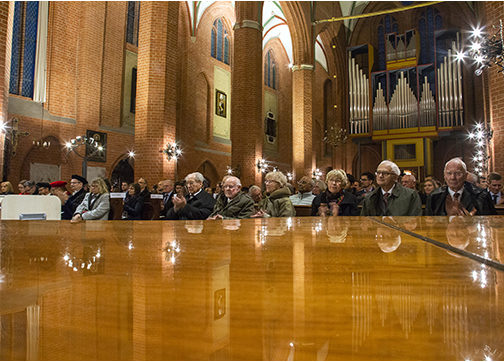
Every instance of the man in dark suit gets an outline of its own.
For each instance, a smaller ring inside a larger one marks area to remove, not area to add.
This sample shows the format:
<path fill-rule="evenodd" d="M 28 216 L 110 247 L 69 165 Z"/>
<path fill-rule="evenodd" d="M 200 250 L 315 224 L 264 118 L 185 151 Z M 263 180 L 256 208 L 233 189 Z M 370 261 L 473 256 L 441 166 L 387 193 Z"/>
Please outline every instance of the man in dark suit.
<path fill-rule="evenodd" d="M 161 208 L 160 217 L 165 219 L 167 211 L 173 207 L 173 202 L 172 200 L 175 193 L 173 192 L 174 186 L 174 184 L 172 180 L 166 180 L 162 182 L 161 188 L 163 196 L 163 202 Z M 159 182 L 158 185 L 159 187 Z"/>
<path fill-rule="evenodd" d="M 184 197 L 179 197 L 178 195 L 174 195 L 172 199 L 174 206 L 167 211 L 166 215 L 166 219 L 173 220 L 204 220 L 209 217 L 213 210 L 216 201 L 211 194 L 207 193 L 202 190 L 204 178 L 202 174 L 197 172 L 188 175 L 185 179 L 189 194 Z"/>
<path fill-rule="evenodd" d="M 63 213 L 62 220 L 65 215 L 70 215 L 70 216 L 74 214 L 77 208 L 82 202 L 86 194 L 86 189 L 85 191 L 84 186 L 88 183 L 86 179 L 79 175 L 73 174 L 71 181 L 70 186 L 72 190 L 72 196 L 70 196 L 61 209 Z"/>
<path fill-rule="evenodd" d="M 466 181 L 467 177 L 467 168 L 464 162 L 459 158 L 455 158 L 445 163 L 444 174 L 446 185 L 432 192 L 427 199 L 425 211 L 425 215 L 496 215 L 497 213 L 487 190 L 476 187 Z"/>
<path fill-rule="evenodd" d="M 502 176 L 497 173 L 493 172 L 488 175 L 488 190 L 491 197 L 494 205 L 504 203 L 504 200 L 502 192 Z"/>

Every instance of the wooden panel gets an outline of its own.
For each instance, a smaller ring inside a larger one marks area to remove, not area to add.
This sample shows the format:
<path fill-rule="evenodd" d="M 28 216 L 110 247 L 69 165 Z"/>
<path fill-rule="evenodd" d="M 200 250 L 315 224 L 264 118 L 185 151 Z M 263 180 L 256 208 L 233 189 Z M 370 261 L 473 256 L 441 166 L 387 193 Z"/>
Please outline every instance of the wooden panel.
<path fill-rule="evenodd" d="M 504 307 L 502 299 L 504 280 L 500 255 L 504 216 L 466 218 L 455 221 L 447 217 L 384 218 L 348 217 L 309 217 L 233 220 L 185 221 L 90 221 L 74 224 L 64 221 L 0 221 L 1 262 L 0 306 L 11 300 L 19 311 L 31 305 L 36 294 L 41 309 L 39 351 L 51 351 L 50 360 L 131 360 L 136 358 L 152 360 L 205 360 L 216 359 L 257 360 L 467 360 L 501 359 L 504 354 Z M 452 244 L 447 233 L 462 220 L 472 239 L 464 249 L 477 252 L 484 232 L 493 267 L 441 246 Z M 5 342 L 17 338 L 2 322 L 2 355 L 6 359 L 22 356 L 27 346 Z M 423 240 L 421 234 L 441 243 L 440 247 Z"/>

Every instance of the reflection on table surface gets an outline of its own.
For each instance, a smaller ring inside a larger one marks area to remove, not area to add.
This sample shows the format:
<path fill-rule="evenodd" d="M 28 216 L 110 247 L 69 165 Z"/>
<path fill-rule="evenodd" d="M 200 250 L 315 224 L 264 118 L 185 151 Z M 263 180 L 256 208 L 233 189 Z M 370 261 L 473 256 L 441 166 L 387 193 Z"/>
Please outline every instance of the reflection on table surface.
<path fill-rule="evenodd" d="M 432 217 L 404 218 L 317 218 L 313 217 L 249 220 L 173 221 L 98 221 L 73 224 L 63 221 L 20 221 L 0 222 L 1 263 L 0 282 L 0 307 L 1 321 L 0 360 L 278 360 L 502 360 L 504 356 L 504 305 L 498 295 L 503 293 L 503 271 L 422 240 L 403 231 L 412 232 L 500 262 L 504 216 L 465 218 Z"/>

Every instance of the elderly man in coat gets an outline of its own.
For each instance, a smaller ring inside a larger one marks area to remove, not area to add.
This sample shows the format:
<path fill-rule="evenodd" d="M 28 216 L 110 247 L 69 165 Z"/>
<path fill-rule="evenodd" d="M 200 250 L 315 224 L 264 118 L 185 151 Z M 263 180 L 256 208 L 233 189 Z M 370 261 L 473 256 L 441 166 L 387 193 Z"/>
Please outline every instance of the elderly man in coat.
<path fill-rule="evenodd" d="M 444 174 L 446 185 L 437 189 L 430 194 L 427 199 L 425 211 L 426 215 L 466 215 L 470 216 L 475 215 L 496 215 L 497 213 L 495 209 L 491 198 L 487 190 L 476 187 L 466 181 L 468 174 L 466 164 L 459 158 L 455 158 L 445 163 Z"/>
<path fill-rule="evenodd" d="M 241 192 L 241 182 L 239 178 L 232 176 L 227 178 L 222 184 L 223 193 L 220 193 L 217 199 L 212 213 L 208 219 L 238 219 L 249 218 L 254 212 L 254 202 L 250 196 Z"/>
<path fill-rule="evenodd" d="M 361 212 L 361 216 L 422 216 L 422 210 L 420 197 L 418 193 L 411 189 L 404 187 L 397 181 L 400 174 L 400 170 L 396 164 L 390 161 L 383 161 L 378 165 L 376 173 L 376 182 L 379 187 L 364 198 Z"/>

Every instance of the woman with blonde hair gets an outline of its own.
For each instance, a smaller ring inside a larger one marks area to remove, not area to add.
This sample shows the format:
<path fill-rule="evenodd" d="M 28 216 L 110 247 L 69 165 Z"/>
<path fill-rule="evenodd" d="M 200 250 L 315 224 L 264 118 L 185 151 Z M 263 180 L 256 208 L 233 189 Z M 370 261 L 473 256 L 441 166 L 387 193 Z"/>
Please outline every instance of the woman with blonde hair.
<path fill-rule="evenodd" d="M 90 192 L 86 194 L 81 204 L 77 208 L 72 218 L 71 222 L 77 222 L 83 220 L 108 220 L 108 217 L 110 209 L 109 193 L 107 185 L 103 179 L 98 177 L 98 178 L 93 179 L 90 185 Z"/>
<path fill-rule="evenodd" d="M 287 181 L 286 175 L 279 171 L 272 171 L 267 174 L 265 178 L 266 193 L 266 197 L 261 200 L 258 205 L 259 212 L 251 216 L 252 218 L 273 217 L 286 217 L 295 216 L 295 209 L 289 197 L 291 194 L 290 190 L 286 187 Z"/>
<path fill-rule="evenodd" d="M 360 213 L 358 207 L 358 199 L 346 189 L 349 183 L 346 173 L 342 170 L 331 170 L 326 177 L 327 190 L 316 197 L 312 203 L 312 216 L 358 216 Z"/>
<path fill-rule="evenodd" d="M 14 194 L 14 191 L 12 185 L 9 181 L 5 181 L 0 184 L 0 191 L 1 191 L 0 195 L 7 195 Z"/>

